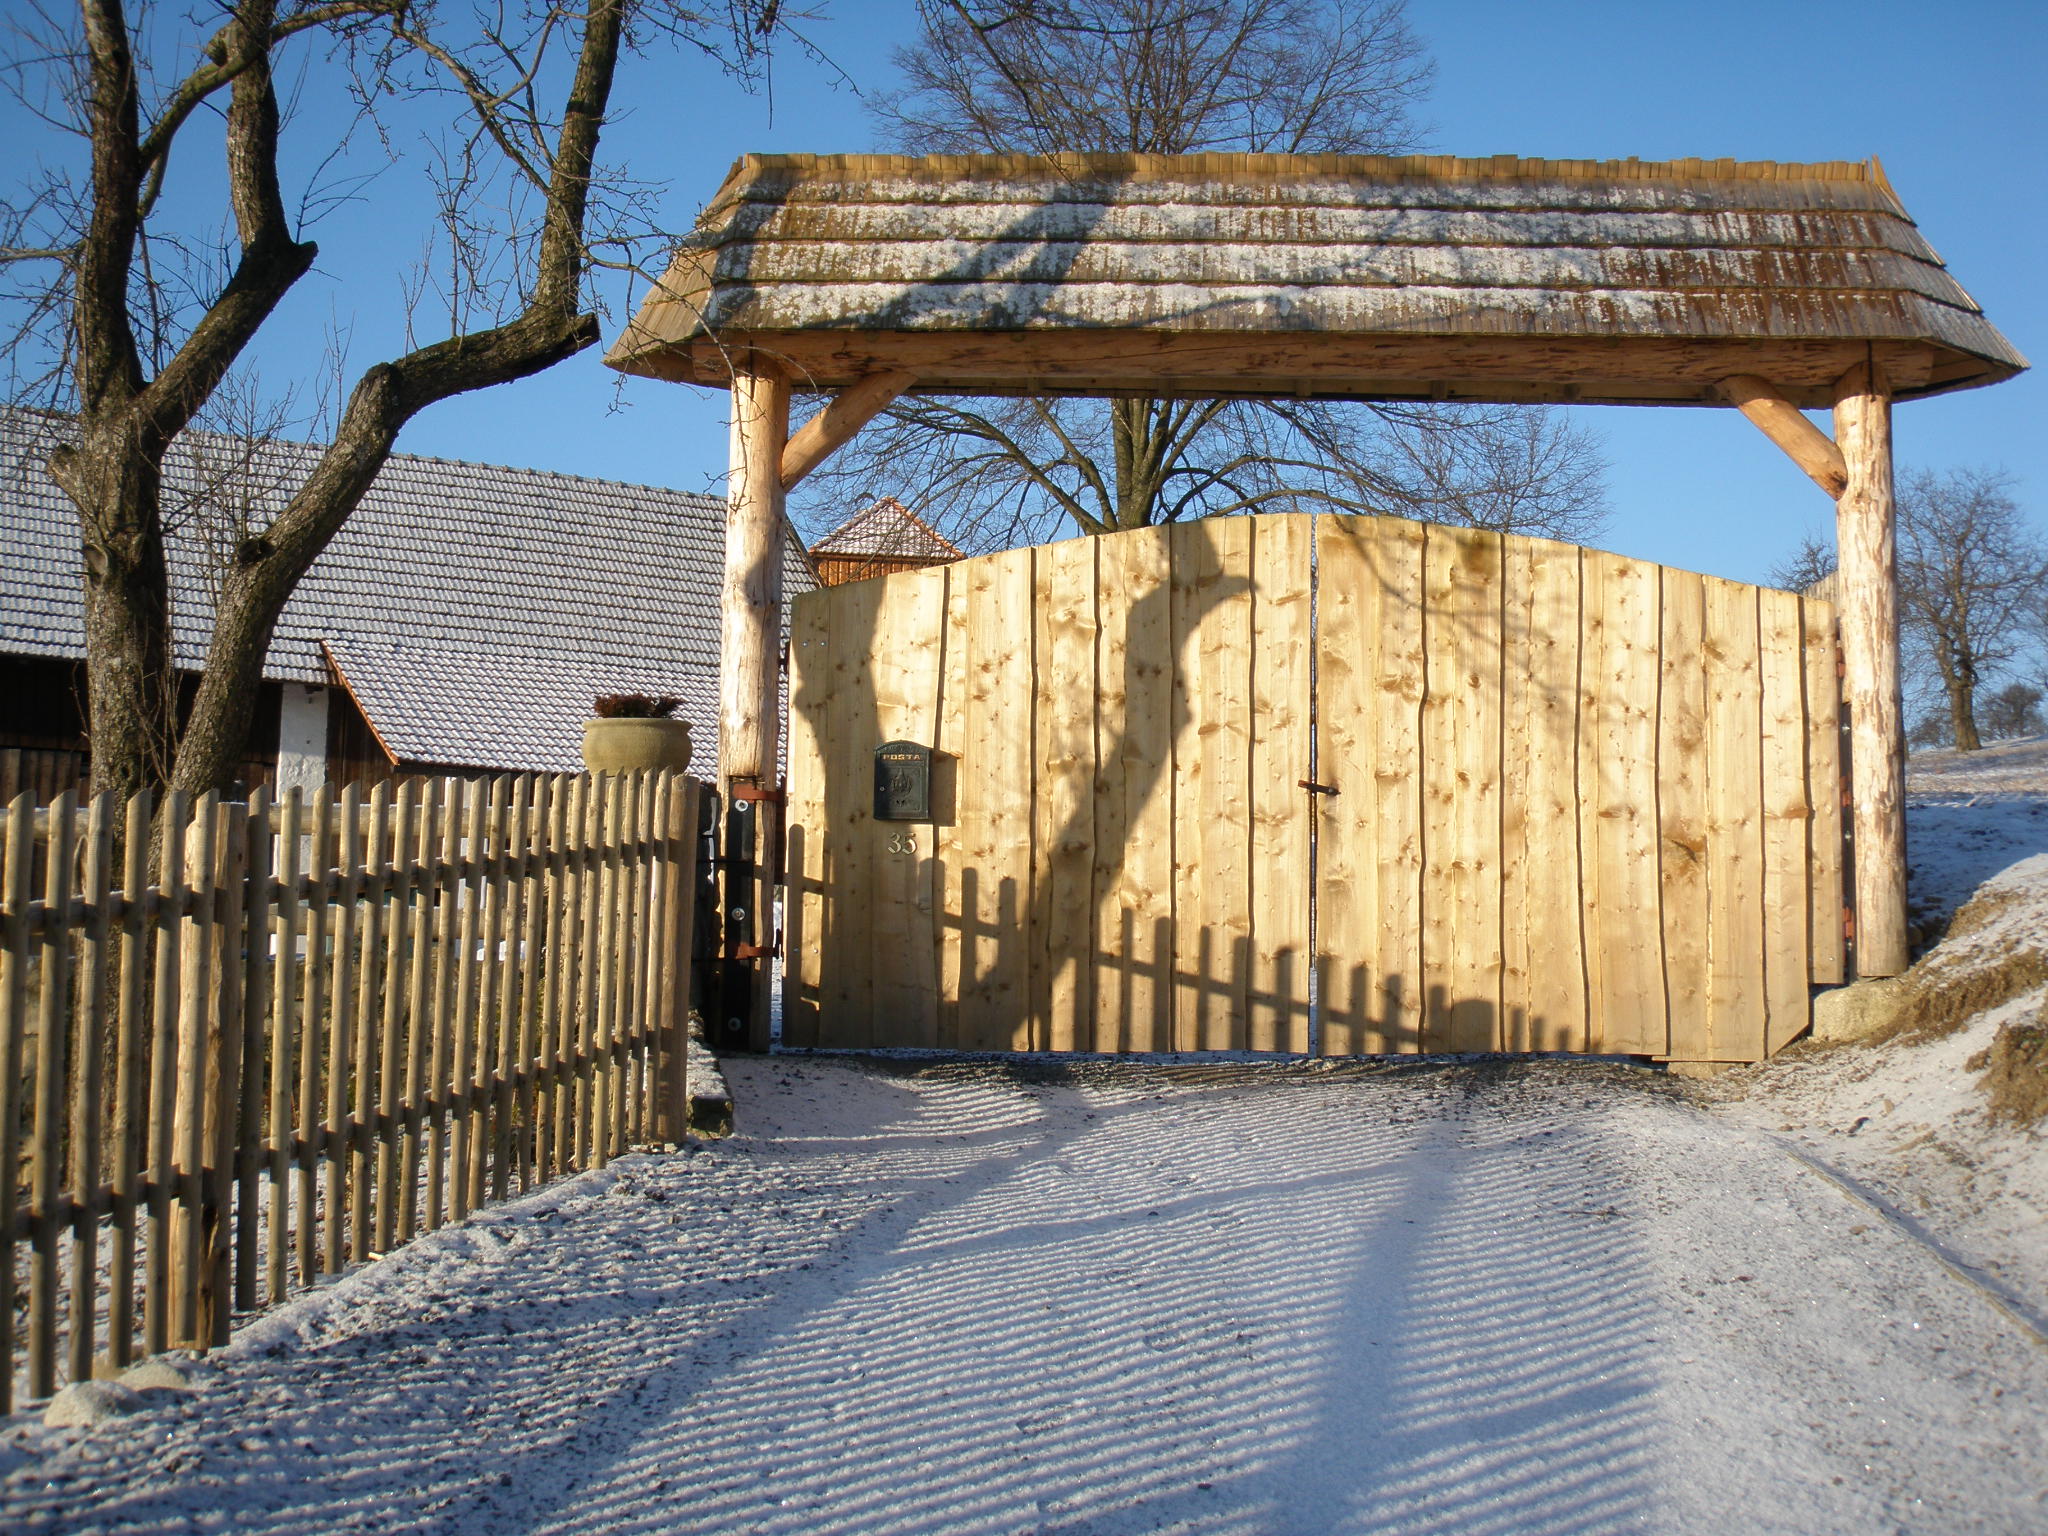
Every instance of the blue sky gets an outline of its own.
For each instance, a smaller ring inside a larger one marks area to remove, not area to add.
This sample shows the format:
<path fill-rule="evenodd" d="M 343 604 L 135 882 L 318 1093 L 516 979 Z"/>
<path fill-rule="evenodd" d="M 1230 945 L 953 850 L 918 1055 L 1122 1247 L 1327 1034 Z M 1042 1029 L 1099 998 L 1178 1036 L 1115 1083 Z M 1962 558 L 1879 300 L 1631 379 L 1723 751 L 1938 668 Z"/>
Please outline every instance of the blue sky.
<path fill-rule="evenodd" d="M 2048 4 L 2040 0 L 1964 0 L 1938 7 L 1887 0 L 1730 0 L 1709 9 L 1667 1 L 1412 0 L 1412 17 L 1440 66 L 1436 88 L 1421 112 L 1436 152 L 1584 158 L 1714 156 L 1790 160 L 1881 158 L 1909 210 L 1995 324 L 2036 361 L 2048 356 L 2043 171 L 2048 155 Z M 684 227 L 744 151 L 850 151 L 875 147 L 857 92 L 891 84 L 890 48 L 910 35 L 912 8 L 901 0 L 833 0 L 812 33 L 853 85 L 793 54 L 779 60 L 771 90 L 749 95 L 702 63 L 670 53 L 630 61 L 619 93 L 630 111 L 610 129 L 606 147 L 638 176 L 666 181 L 665 222 Z M 1732 410 L 1587 408 L 1578 411 L 1599 433 L 1611 463 L 1612 518 L 1601 544 L 1620 552 L 1743 579 L 1759 579 L 1805 530 L 1828 531 L 1832 504 Z M 718 489 L 726 455 L 725 394 L 616 378 L 589 353 L 531 381 L 440 404 L 413 421 L 400 442 L 405 451 L 698 489 Z M 386 176 L 361 204 L 320 225 L 321 265 L 276 319 L 262 349 L 271 382 L 316 356 L 329 323 L 351 328 L 358 368 L 401 341 L 398 272 L 419 236 L 393 205 L 406 197 L 402 177 Z M 1900 406 L 1896 419 L 1902 466 L 2000 465 L 2014 471 L 2037 522 L 2048 528 L 2039 458 L 2046 386 L 2035 373 L 2003 385 Z M 309 151 L 325 115 L 314 107 L 290 130 Z"/>

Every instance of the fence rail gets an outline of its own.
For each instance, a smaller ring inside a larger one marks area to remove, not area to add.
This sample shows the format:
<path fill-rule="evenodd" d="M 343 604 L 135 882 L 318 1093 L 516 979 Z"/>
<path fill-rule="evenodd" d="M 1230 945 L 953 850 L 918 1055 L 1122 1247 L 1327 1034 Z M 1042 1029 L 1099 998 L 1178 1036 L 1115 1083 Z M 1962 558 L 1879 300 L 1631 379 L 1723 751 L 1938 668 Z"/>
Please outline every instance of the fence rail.
<path fill-rule="evenodd" d="M 224 1342 L 231 1317 L 464 1216 L 482 1201 L 605 1161 L 633 1143 L 677 1138 L 686 1122 L 686 1020 L 699 783 L 666 774 L 418 781 L 248 801 L 58 796 L 44 811 L 24 792 L 0 817 L 0 1410 L 152 1352 Z"/>

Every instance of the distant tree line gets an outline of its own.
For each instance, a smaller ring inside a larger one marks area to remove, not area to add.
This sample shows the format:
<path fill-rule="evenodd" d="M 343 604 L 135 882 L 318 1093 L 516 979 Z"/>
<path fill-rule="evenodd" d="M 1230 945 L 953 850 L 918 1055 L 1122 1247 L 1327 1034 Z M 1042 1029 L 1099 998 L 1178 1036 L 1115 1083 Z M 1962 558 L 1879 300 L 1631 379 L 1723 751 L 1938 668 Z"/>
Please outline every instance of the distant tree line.
<path fill-rule="evenodd" d="M 1900 620 L 1912 747 L 1951 745 L 1961 751 L 1977 751 L 1984 742 L 2048 732 L 2048 544 L 2035 532 L 2015 495 L 2012 475 L 1981 467 L 1919 471 L 1901 477 L 1897 499 Z M 1774 584 L 1803 591 L 1834 572 L 1833 544 L 1810 536 L 1771 573 Z"/>

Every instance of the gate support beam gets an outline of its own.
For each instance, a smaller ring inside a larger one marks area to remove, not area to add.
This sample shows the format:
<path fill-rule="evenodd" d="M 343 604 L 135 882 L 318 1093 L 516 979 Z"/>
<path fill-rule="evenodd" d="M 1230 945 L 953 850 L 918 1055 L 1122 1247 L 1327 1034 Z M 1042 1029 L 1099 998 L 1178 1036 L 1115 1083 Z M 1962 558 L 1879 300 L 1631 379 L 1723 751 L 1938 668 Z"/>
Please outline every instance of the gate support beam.
<path fill-rule="evenodd" d="M 1873 362 L 1854 367 L 1835 384 L 1835 438 L 1846 466 L 1846 487 L 1837 501 L 1838 613 L 1844 656 L 1844 697 L 1850 711 L 1855 887 L 1855 952 L 1859 977 L 1896 975 L 1908 966 L 1904 800 L 1904 747 L 1898 661 L 1898 597 L 1889 387 Z"/>
<path fill-rule="evenodd" d="M 1721 382 L 1723 394 L 1756 426 L 1779 447 L 1832 498 L 1841 498 L 1848 484 L 1848 471 L 1842 450 L 1767 381 L 1754 375 L 1735 375 Z"/>
<path fill-rule="evenodd" d="M 788 426 L 789 382 L 774 362 L 755 353 L 736 358 L 732 378 L 731 442 L 724 580 L 721 592 L 721 647 L 719 769 L 727 813 L 743 803 L 752 828 L 752 859 L 739 860 L 722 892 L 726 955 L 743 945 L 772 946 L 774 870 L 761 814 L 762 804 L 734 791 L 774 790 L 779 764 L 780 692 L 779 668 L 783 602 L 784 483 L 781 468 Z M 748 1049 L 764 1050 L 768 1046 L 770 965 L 759 955 L 748 965 L 751 1006 L 746 1013 Z M 720 1012 L 735 1017 L 729 1002 Z"/>
<path fill-rule="evenodd" d="M 915 382 L 915 374 L 899 370 L 868 374 L 833 398 L 826 406 L 791 437 L 780 458 L 781 489 L 786 493 L 854 436 L 868 422 Z"/>

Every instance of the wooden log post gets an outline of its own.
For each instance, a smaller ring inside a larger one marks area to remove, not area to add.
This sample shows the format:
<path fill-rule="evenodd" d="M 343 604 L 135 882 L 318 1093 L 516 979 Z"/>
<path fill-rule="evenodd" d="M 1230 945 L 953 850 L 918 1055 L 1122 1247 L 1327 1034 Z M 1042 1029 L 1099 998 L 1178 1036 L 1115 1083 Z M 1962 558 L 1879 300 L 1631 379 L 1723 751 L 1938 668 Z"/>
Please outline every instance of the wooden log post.
<path fill-rule="evenodd" d="M 1904 813 L 1904 747 L 1898 661 L 1898 600 L 1889 388 L 1882 374 L 1869 362 L 1846 373 L 1835 386 L 1835 439 L 1846 465 L 1847 485 L 1837 502 L 1838 610 L 1844 658 L 1844 695 L 1850 718 L 1856 972 L 1861 977 L 1895 976 L 1910 963 L 1906 918 L 1906 851 Z"/>
<path fill-rule="evenodd" d="M 750 870 L 731 870 L 724 892 L 726 957 L 749 966 L 750 1005 L 742 1013 L 728 992 L 718 1025 L 727 1044 L 731 1018 L 743 1019 L 748 1049 L 767 1048 L 773 886 L 772 853 L 759 829 L 772 803 L 751 797 L 776 790 L 779 778 L 780 680 L 784 490 L 782 463 L 788 429 L 789 381 L 772 361 L 752 354 L 736 358 L 732 379 L 731 450 L 724 580 L 721 596 L 721 657 L 719 772 L 731 820 L 752 828 Z"/>

